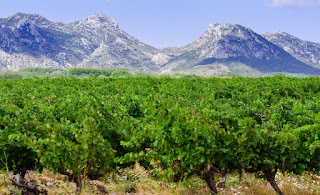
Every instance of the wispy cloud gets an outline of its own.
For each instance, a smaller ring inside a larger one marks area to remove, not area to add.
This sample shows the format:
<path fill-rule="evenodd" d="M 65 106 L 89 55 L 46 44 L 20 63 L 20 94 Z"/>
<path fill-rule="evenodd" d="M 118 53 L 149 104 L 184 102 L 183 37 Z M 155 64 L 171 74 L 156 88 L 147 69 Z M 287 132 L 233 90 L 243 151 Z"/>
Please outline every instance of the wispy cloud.
<path fill-rule="evenodd" d="M 320 6 L 320 0 L 265 0 L 268 6 L 275 7 L 307 7 Z"/>

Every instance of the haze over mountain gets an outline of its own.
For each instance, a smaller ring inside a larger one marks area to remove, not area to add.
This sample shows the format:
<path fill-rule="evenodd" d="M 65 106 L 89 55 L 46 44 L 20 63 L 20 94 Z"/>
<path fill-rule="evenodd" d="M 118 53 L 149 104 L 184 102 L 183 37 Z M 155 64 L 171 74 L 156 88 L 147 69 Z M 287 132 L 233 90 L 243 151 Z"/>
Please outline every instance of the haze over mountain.
<path fill-rule="evenodd" d="M 119 68 L 131 71 L 145 71 L 165 74 L 180 73 L 207 75 L 213 75 L 230 72 L 234 72 L 244 75 L 258 75 L 269 74 L 275 72 L 298 73 L 313 75 L 320 75 L 320 59 L 319 44 L 304 41 L 289 35 L 284 37 L 277 34 L 263 34 L 262 36 L 243 26 L 230 24 L 211 24 L 205 33 L 198 39 L 189 45 L 179 48 L 158 49 L 143 43 L 121 30 L 115 20 L 100 14 L 92 16 L 83 20 L 67 24 L 52 22 L 39 15 L 18 13 L 0 20 L 0 70 L 16 70 L 29 67 L 46 67 L 61 68 L 80 67 L 103 68 Z"/>

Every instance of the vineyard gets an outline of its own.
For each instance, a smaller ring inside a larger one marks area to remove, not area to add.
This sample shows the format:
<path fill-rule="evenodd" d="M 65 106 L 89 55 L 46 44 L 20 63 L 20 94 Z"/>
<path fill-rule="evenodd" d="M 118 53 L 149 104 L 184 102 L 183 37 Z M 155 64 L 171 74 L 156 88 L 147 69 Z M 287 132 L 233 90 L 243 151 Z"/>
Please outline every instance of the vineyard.
<path fill-rule="evenodd" d="M 82 79 L 63 77 L 58 78 L 0 79 L 0 169 L 12 171 L 21 178 L 13 181 L 18 187 L 41 194 L 41 189 L 24 186 L 23 181 L 28 170 L 47 170 L 67 176 L 76 183 L 77 194 L 81 192 L 83 178 L 97 179 L 107 173 L 123 168 L 130 167 L 138 163 L 144 168 L 151 171 L 153 177 L 159 180 L 178 182 L 197 174 L 208 186 L 213 194 L 219 193 L 217 177 L 225 178 L 229 174 L 237 172 L 241 175 L 254 172 L 257 177 L 264 177 L 278 194 L 283 194 L 275 179 L 277 172 L 298 174 L 309 173 L 318 174 L 320 170 L 320 78 L 315 77 L 305 78 L 293 78 L 280 76 L 259 78 L 171 78 L 166 76 L 157 78 L 150 77 L 132 78 L 90 78 Z M 220 181 L 219 186 L 226 185 Z"/>

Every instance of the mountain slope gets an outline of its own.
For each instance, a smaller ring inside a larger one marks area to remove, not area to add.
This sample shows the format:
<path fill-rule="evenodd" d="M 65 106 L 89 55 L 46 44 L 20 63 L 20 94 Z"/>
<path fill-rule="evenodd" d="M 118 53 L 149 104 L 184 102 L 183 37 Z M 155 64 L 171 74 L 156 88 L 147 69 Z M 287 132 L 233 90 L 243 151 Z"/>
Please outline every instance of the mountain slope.
<path fill-rule="evenodd" d="M 269 33 L 262 33 L 261 35 L 271 42 L 277 45 L 282 48 L 296 58 L 303 62 L 318 68 L 320 68 L 320 44 L 302 40 L 289 34 L 282 32 L 278 32 L 273 34 Z"/>
<path fill-rule="evenodd" d="M 269 73 L 276 72 L 298 73 L 311 74 L 319 74 L 320 71 L 298 60 L 276 45 L 270 42 L 250 29 L 239 25 L 225 24 L 211 24 L 206 32 L 198 39 L 194 42 L 184 47 L 177 49 L 164 50 L 164 54 L 171 56 L 171 60 L 162 69 L 163 72 L 178 71 L 188 69 L 199 69 L 201 66 L 205 69 L 224 69 L 225 72 L 235 70 L 239 66 L 253 72 Z"/>
<path fill-rule="evenodd" d="M 68 24 L 50 22 L 41 16 L 18 13 L 5 19 L 0 19 L 0 49 L 8 54 L 6 55 L 0 55 L 0 60 L 2 65 L 2 69 L 8 69 L 15 70 L 19 68 L 20 59 L 16 64 L 14 60 L 8 60 L 15 57 L 8 57 L 8 55 L 12 55 L 17 57 L 23 54 L 24 58 L 30 57 L 27 61 L 32 61 L 25 67 L 37 67 L 38 60 L 42 58 L 47 58 L 48 66 L 69 67 L 92 67 L 107 68 L 111 67 L 132 70 L 154 70 L 158 68 L 152 61 L 153 54 L 157 53 L 157 49 L 142 43 L 118 28 L 118 24 L 112 19 L 100 14 L 92 16 L 86 19 Z"/>
<path fill-rule="evenodd" d="M 87 40 L 90 44 L 100 45 L 79 65 L 85 67 L 110 67 L 126 69 L 150 70 L 156 70 L 157 68 L 151 60 L 152 60 L 153 55 L 157 53 L 157 49 L 156 49 L 141 42 L 136 39 L 118 28 L 118 24 L 113 20 L 102 15 L 95 15 L 83 21 L 78 22 L 71 24 L 69 28 L 76 32 L 81 32 L 83 38 Z"/>

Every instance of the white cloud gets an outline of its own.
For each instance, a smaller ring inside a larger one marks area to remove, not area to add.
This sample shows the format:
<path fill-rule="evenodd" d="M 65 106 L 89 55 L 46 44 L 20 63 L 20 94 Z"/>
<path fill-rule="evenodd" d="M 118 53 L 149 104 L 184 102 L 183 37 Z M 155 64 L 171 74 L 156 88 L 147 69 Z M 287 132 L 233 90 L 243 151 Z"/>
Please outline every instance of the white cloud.
<path fill-rule="evenodd" d="M 267 5 L 271 6 L 272 7 L 305 7 L 320 6 L 320 0 L 266 0 Z"/>

